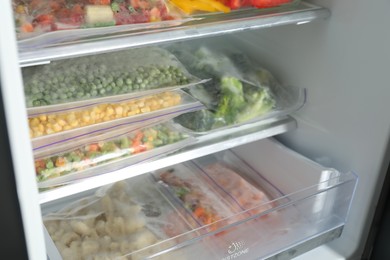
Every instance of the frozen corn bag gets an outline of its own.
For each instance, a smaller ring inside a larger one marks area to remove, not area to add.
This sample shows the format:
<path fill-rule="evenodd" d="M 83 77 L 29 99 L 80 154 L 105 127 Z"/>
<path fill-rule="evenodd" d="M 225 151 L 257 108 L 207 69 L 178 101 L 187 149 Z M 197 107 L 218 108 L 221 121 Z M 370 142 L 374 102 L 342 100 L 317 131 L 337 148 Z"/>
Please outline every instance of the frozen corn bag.
<path fill-rule="evenodd" d="M 30 130 L 30 137 L 35 138 L 79 128 L 133 116 L 175 106 L 181 104 L 181 95 L 176 92 L 164 92 L 154 95 L 113 103 L 92 105 L 82 108 L 63 112 L 37 115 L 29 117 L 28 121 Z"/>

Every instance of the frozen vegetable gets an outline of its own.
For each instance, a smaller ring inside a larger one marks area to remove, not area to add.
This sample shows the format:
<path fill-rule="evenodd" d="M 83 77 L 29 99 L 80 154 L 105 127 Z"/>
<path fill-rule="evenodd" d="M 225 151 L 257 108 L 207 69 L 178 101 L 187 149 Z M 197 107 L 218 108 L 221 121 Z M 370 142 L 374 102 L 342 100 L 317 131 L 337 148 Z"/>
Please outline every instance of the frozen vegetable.
<path fill-rule="evenodd" d="M 275 7 L 294 2 L 294 0 L 226 0 L 225 2 L 227 6 L 228 6 L 233 9 L 236 9 L 250 6 L 258 8 L 266 8 Z"/>
<path fill-rule="evenodd" d="M 170 190 L 177 199 L 179 199 L 186 209 L 191 212 L 192 216 L 196 219 L 198 225 L 209 225 L 209 231 L 214 231 L 228 223 L 219 222 L 227 217 L 231 216 L 233 213 L 229 207 L 222 202 L 221 198 L 216 197 L 214 191 L 210 190 L 208 186 L 203 182 L 195 177 L 188 176 L 188 171 L 184 170 L 172 168 L 164 171 L 158 174 L 158 178 L 169 187 Z"/>
<path fill-rule="evenodd" d="M 93 27 L 146 23 L 178 19 L 182 17 L 180 13 L 168 7 L 164 0 L 76 0 L 13 0 L 13 5 L 16 27 L 18 33 L 20 38 L 24 38 L 34 36 L 46 32 Z"/>
<path fill-rule="evenodd" d="M 137 187 L 130 187 L 125 181 L 115 183 L 110 187 L 103 187 L 98 190 L 95 195 L 83 198 L 68 205 L 58 211 L 45 215 L 43 219 L 46 228 L 64 260 L 91 259 L 144 259 L 134 255 L 129 256 L 135 251 L 143 249 L 148 246 L 153 245 L 167 237 L 164 233 L 164 227 L 168 225 L 166 215 L 169 205 L 165 202 L 161 200 L 151 188 L 146 185 L 140 184 L 144 189 L 143 194 L 150 193 L 154 195 L 154 205 L 160 212 L 152 216 L 145 214 L 145 206 L 150 205 L 150 200 L 142 195 L 132 192 L 133 188 L 137 189 Z M 178 217 L 174 221 L 178 222 Z M 152 249 L 149 253 L 153 253 Z"/>
<path fill-rule="evenodd" d="M 247 7 L 266 8 L 275 7 L 294 2 L 294 0 L 170 0 L 172 2 L 187 14 L 191 14 L 199 12 L 224 12 L 226 13 L 231 11 L 231 9 L 237 9 Z"/>
<path fill-rule="evenodd" d="M 163 124 L 151 127 L 121 135 L 117 137 L 87 144 L 71 150 L 35 160 L 35 169 L 38 181 L 43 181 L 70 173 L 79 171 L 112 161 L 127 157 L 153 149 L 162 146 L 174 143 L 184 139 L 188 136 L 177 131 L 166 124 Z"/>
<path fill-rule="evenodd" d="M 166 87 L 184 85 L 190 83 L 191 77 L 182 65 L 176 60 L 174 56 L 165 50 L 158 48 L 144 48 L 97 55 L 66 60 L 56 61 L 46 65 L 30 67 L 22 69 L 27 107 L 33 107 L 57 104 L 94 98 L 110 96 Z"/>
<path fill-rule="evenodd" d="M 187 65 L 190 72 L 201 77 L 212 78 L 213 80 L 201 86 L 197 86 L 189 90 L 190 94 L 197 98 L 207 107 L 207 111 L 198 111 L 185 114 L 178 117 L 176 121 L 185 127 L 194 131 L 202 132 L 219 128 L 225 126 L 240 124 L 261 116 L 273 110 L 276 106 L 276 102 L 269 87 L 263 83 L 259 77 L 254 76 L 255 70 L 249 66 L 244 58 L 245 64 L 243 67 L 242 54 L 229 56 L 222 53 L 216 53 L 204 47 L 201 47 L 193 52 L 187 49 L 179 49 L 173 50 L 176 55 L 183 64 Z"/>
<path fill-rule="evenodd" d="M 227 196 L 232 198 L 233 202 L 239 205 L 242 210 L 254 209 L 249 212 L 254 213 L 260 213 L 264 211 L 273 208 L 268 197 L 264 192 L 255 187 L 251 184 L 238 173 L 229 166 L 224 163 L 220 162 L 216 162 L 203 167 L 203 170 L 212 183 L 216 184 L 220 189 L 222 196 Z"/>
<path fill-rule="evenodd" d="M 165 92 L 136 99 L 132 99 L 118 103 L 106 104 L 99 104 L 82 109 L 74 110 L 67 112 L 62 112 L 55 114 L 42 114 L 38 116 L 30 117 L 28 120 L 30 132 L 30 137 L 33 138 L 60 132 L 91 125 L 136 115 L 170 107 L 180 104 L 181 100 L 181 95 L 176 92 Z"/>
<path fill-rule="evenodd" d="M 177 6 L 187 14 L 191 14 L 197 11 L 212 12 L 226 12 L 224 13 L 230 12 L 230 8 L 224 4 L 224 1 L 214 0 L 171 0 L 171 2 L 175 4 Z"/>

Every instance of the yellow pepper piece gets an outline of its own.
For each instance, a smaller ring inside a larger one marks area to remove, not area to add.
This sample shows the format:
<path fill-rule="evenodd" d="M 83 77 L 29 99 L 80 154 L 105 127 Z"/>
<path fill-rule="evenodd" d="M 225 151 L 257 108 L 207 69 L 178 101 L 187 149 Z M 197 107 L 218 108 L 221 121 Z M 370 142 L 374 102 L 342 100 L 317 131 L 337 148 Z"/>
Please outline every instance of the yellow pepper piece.
<path fill-rule="evenodd" d="M 209 5 L 216 9 L 218 11 L 222 12 L 227 13 L 231 11 L 231 9 L 220 2 L 215 0 L 197 0 L 199 1 Z"/>
<path fill-rule="evenodd" d="M 220 9 L 224 9 L 220 6 L 223 4 L 217 5 L 220 3 L 213 0 L 213 4 L 209 1 L 191 0 L 171 0 L 173 3 L 183 10 L 186 14 L 191 14 L 195 11 L 204 11 L 208 12 L 223 11 Z M 226 6 L 224 10 L 226 10 Z"/>
<path fill-rule="evenodd" d="M 206 3 L 196 0 L 193 1 L 191 0 L 186 1 L 189 3 L 191 7 L 197 10 L 209 12 L 214 12 L 218 10 L 216 9 L 212 6 L 207 3 Z"/>
<path fill-rule="evenodd" d="M 171 2 L 181 9 L 181 10 L 187 14 L 192 14 L 195 10 L 190 6 L 185 3 L 183 2 L 185 1 L 177 0 L 171 0 Z"/>

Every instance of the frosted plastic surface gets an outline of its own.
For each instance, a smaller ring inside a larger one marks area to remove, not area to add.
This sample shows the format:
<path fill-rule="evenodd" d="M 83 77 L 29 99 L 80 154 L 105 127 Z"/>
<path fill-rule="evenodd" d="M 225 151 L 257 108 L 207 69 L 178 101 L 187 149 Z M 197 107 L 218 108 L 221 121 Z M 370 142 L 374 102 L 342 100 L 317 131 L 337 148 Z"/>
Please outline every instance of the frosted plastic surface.
<path fill-rule="evenodd" d="M 210 157 L 200 158 L 206 162 L 218 159 L 237 157 L 246 167 L 252 168 L 248 175 L 245 171 L 241 172 L 242 176 L 251 181 L 253 185 L 268 191 L 271 198 L 269 209 L 256 212 L 256 208 L 241 211 L 221 220 L 205 226 L 193 227 L 192 231 L 176 236 L 174 241 L 169 239 L 160 242 L 156 248 L 150 247 L 133 252 L 128 255 L 135 258 L 166 259 L 180 259 L 184 257 L 188 259 L 233 259 L 239 255 L 249 259 L 260 258 L 265 258 L 276 254 L 280 251 L 298 244 L 338 227 L 343 226 L 346 220 L 357 179 L 356 175 L 352 173 L 342 173 L 332 169 L 326 168 L 305 158 L 281 145 L 272 139 L 266 139 L 257 144 L 256 152 L 263 152 L 255 155 L 252 151 L 252 158 L 272 162 L 259 167 L 259 164 L 254 165 L 249 156 L 243 160 L 227 151 L 215 154 L 215 158 Z M 305 180 L 299 186 L 294 179 Z M 271 178 L 273 174 L 284 178 Z M 275 164 L 279 165 L 278 169 L 270 167 Z M 276 169 L 284 173 L 278 173 L 272 172 Z M 265 204 L 256 206 L 263 209 Z M 279 162 L 274 162 L 277 157 Z M 250 172 L 256 174 L 251 176 Z"/>

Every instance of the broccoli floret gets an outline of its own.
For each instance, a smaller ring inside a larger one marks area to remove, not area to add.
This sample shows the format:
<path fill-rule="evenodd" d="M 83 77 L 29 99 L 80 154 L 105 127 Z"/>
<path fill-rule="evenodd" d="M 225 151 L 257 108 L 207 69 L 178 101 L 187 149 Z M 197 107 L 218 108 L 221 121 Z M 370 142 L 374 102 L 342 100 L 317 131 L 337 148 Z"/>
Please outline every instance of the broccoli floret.
<path fill-rule="evenodd" d="M 244 94 L 243 90 L 243 86 L 240 80 L 234 77 L 222 77 L 220 86 L 221 90 L 221 97 L 219 105 L 215 113 L 216 117 L 223 117 L 226 121 L 226 123 L 230 124 L 235 123 L 237 115 L 242 108 L 246 105 L 245 102 Z"/>
<path fill-rule="evenodd" d="M 247 121 L 264 114 L 268 112 L 275 107 L 275 101 L 271 95 L 269 90 L 265 88 L 257 88 L 255 91 L 253 88 L 247 92 L 245 96 L 247 103 L 244 109 L 238 113 L 236 119 L 238 123 Z"/>

